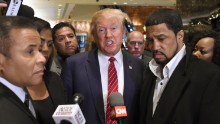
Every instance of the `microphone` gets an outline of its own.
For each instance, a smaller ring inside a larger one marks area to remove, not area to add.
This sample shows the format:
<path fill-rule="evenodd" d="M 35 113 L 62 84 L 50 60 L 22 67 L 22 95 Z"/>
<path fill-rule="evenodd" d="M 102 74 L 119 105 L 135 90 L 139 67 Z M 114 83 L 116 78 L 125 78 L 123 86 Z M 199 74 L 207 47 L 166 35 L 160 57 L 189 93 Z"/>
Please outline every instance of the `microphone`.
<path fill-rule="evenodd" d="M 74 93 L 73 99 L 73 103 L 75 104 L 69 105 L 59 105 L 55 111 L 52 116 L 56 124 L 85 124 L 86 121 L 82 112 L 79 106 L 79 104 L 81 104 L 82 103 L 84 99 L 83 95 L 82 95 L 78 93 L 76 93 L 75 95 Z"/>
<path fill-rule="evenodd" d="M 123 97 L 120 93 L 116 92 L 112 92 L 114 93 L 111 93 L 109 97 L 110 103 L 110 105 L 112 108 L 110 115 L 111 119 L 116 119 L 118 123 L 118 124 L 122 124 L 122 119 L 127 117 L 127 115 L 126 106 L 124 106 L 124 102 Z"/>
<path fill-rule="evenodd" d="M 135 30 L 135 26 L 131 23 L 125 18 L 124 20 L 124 24 L 128 32 L 131 32 Z"/>
<path fill-rule="evenodd" d="M 7 11 L 6 12 L 6 16 L 17 16 L 19 10 L 22 3 L 22 0 L 9 0 L 7 4 L 8 4 Z"/>
<path fill-rule="evenodd" d="M 73 97 L 73 104 L 77 104 L 81 105 L 83 103 L 84 97 L 83 95 L 79 93 L 75 93 Z"/>
<path fill-rule="evenodd" d="M 29 18 L 33 18 L 35 13 L 33 8 L 29 6 L 25 5 L 21 5 L 21 6 L 17 14 L 17 16 L 21 16 Z"/>

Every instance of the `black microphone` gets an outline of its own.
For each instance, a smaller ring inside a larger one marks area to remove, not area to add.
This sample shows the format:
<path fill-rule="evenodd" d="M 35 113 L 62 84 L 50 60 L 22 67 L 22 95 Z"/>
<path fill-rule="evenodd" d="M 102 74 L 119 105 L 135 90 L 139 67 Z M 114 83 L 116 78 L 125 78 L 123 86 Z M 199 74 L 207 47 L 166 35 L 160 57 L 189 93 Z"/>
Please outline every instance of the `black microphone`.
<path fill-rule="evenodd" d="M 84 100 L 84 96 L 83 95 L 79 93 L 75 93 L 73 96 L 73 104 L 77 104 L 81 105 L 82 104 Z"/>
<path fill-rule="evenodd" d="M 35 13 L 33 8 L 29 6 L 25 5 L 21 5 L 21 6 L 18 12 L 17 16 L 21 16 L 29 18 L 33 18 Z"/>
<path fill-rule="evenodd" d="M 124 24 L 128 32 L 131 32 L 135 30 L 135 28 L 133 24 L 131 23 L 125 18 L 124 20 Z"/>
<path fill-rule="evenodd" d="M 118 124 L 122 124 L 122 119 L 127 117 L 127 115 L 126 106 L 124 106 L 124 102 L 123 97 L 120 93 L 116 92 L 112 92 L 114 93 L 111 93 L 109 97 L 110 103 L 110 105 L 112 108 L 110 115 L 111 119 L 113 119 L 117 120 Z"/>

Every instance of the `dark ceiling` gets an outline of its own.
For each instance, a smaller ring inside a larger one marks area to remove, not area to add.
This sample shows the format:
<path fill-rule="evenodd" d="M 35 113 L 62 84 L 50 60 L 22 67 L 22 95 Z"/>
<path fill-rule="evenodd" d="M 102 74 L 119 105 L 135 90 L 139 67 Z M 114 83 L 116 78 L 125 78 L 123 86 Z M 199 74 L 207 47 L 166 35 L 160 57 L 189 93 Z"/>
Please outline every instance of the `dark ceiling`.
<path fill-rule="evenodd" d="M 220 0 L 176 0 L 176 7 L 180 12 L 183 18 L 189 18 L 198 16 L 207 15 L 215 9 L 219 7 L 220 1 Z"/>

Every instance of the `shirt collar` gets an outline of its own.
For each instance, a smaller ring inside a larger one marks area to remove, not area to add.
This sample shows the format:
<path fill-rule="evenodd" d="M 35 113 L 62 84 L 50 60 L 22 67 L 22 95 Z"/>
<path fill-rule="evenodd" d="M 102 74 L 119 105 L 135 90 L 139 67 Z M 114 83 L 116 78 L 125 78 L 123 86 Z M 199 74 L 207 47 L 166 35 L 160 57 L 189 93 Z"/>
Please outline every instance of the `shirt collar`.
<path fill-rule="evenodd" d="M 185 47 L 186 49 L 185 43 L 183 46 L 177 54 L 164 66 L 163 71 L 163 76 L 169 78 L 170 78 L 173 72 L 177 66 L 178 64 L 184 56 L 186 53 Z M 161 79 L 162 79 L 161 74 L 161 69 L 159 63 L 158 65 L 154 59 L 152 59 L 149 63 L 150 70 L 151 70 L 154 75 Z"/>
<path fill-rule="evenodd" d="M 11 83 L 5 79 L 1 77 L 0 78 L 0 83 L 1 83 L 7 87 L 18 96 L 19 100 L 20 99 L 23 103 L 25 99 L 25 94 L 26 94 L 23 88 L 17 86 Z"/>
<path fill-rule="evenodd" d="M 99 50 L 98 51 L 98 55 L 100 58 L 101 59 L 106 62 L 106 59 L 108 61 L 110 57 L 114 57 L 115 58 L 117 63 L 121 65 L 123 62 L 123 55 L 121 50 L 119 50 L 119 52 L 113 56 L 107 56 Z"/>

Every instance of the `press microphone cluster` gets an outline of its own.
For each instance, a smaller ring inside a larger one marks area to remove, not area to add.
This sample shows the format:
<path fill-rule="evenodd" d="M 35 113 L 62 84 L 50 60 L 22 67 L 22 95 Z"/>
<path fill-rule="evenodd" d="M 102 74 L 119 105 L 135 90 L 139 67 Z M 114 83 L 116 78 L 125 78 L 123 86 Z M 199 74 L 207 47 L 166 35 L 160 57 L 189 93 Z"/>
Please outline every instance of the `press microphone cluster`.
<path fill-rule="evenodd" d="M 24 5 L 22 4 L 23 0 L 7 0 L 7 2 L 6 2 L 2 0 L 0 0 L 0 2 L 8 3 L 7 4 L 7 8 L 3 10 L 3 15 L 10 16 L 21 16 L 29 18 L 33 18 L 35 13 L 34 12 L 33 8 L 29 7 L 31 6 Z"/>
<path fill-rule="evenodd" d="M 85 124 L 86 121 L 80 108 L 79 104 L 81 104 L 83 102 L 84 98 L 81 94 L 77 93 L 73 96 L 73 103 L 75 104 L 69 105 L 59 105 L 52 116 L 56 124 Z"/>
<path fill-rule="evenodd" d="M 127 117 L 127 115 L 126 106 L 124 106 L 124 102 L 123 97 L 120 93 L 116 92 L 112 92 L 114 93 L 111 93 L 109 97 L 110 103 L 110 105 L 112 109 L 110 114 L 111 118 L 112 119 L 113 119 L 117 120 L 118 124 L 122 124 L 122 119 Z"/>

